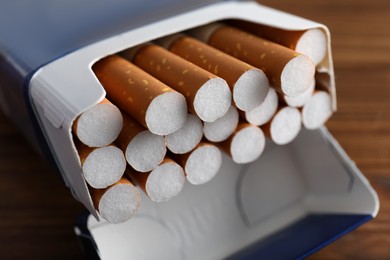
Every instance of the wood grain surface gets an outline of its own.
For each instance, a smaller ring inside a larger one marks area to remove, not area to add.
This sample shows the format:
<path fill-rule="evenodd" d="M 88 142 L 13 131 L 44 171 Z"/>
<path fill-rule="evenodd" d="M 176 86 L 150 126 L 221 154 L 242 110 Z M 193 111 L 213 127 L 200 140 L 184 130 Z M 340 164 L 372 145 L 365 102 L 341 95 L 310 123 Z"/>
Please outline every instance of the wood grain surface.
<path fill-rule="evenodd" d="M 328 25 L 332 35 L 332 43 L 338 98 L 338 111 L 326 125 L 369 180 L 378 193 L 381 203 L 381 208 L 378 217 L 310 257 L 310 259 L 390 259 L 390 1 L 373 0 L 369 1 L 356 0 L 338 1 L 334 0 L 320 1 L 298 0 L 294 1 L 284 0 L 265 0 L 260 2 L 266 5 L 299 15 Z M 83 206 L 73 199 L 69 191 L 49 167 L 5 116 L 0 111 L 0 259 L 18 258 L 23 259 L 81 259 L 85 257 L 79 246 L 73 231 L 73 223 L 78 214 L 83 210 Z"/>
<path fill-rule="evenodd" d="M 355 0 L 339 1 L 335 0 L 319 1 L 298 0 L 294 1 L 282 0 L 259 1 L 266 5 L 302 16 L 327 25 L 331 31 L 332 39 L 332 47 L 335 69 L 338 100 L 338 111 L 326 125 L 335 137 L 364 174 L 378 193 L 381 205 L 377 218 L 366 224 L 310 257 L 312 259 L 390 259 L 390 1 L 373 0 L 369 1 Z"/>

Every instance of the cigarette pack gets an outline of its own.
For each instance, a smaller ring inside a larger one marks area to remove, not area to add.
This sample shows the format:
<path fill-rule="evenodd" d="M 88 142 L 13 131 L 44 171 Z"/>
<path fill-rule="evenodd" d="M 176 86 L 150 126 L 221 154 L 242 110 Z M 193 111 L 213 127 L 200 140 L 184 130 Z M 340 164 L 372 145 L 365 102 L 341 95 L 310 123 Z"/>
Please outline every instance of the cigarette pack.
<path fill-rule="evenodd" d="M 25 4 L 29 12 L 22 16 L 14 17 L 21 9 L 17 2 L 3 3 L 0 12 L 0 35 L 5 36 L 0 38 L 0 105 L 5 114 L 11 118 L 54 167 L 72 193 L 88 210 L 91 215 L 84 215 L 77 221 L 76 232 L 91 255 L 105 259 L 217 259 L 225 258 L 238 259 L 286 259 L 306 256 L 374 217 L 378 211 L 379 203 L 375 192 L 364 177 L 325 128 L 302 131 L 295 141 L 285 146 L 277 146 L 268 141 L 264 154 L 259 160 L 244 166 L 235 164 L 228 158 L 224 156 L 221 171 L 211 182 L 199 187 L 187 184 L 180 196 L 164 204 L 153 203 L 145 197 L 138 215 L 126 223 L 115 225 L 100 221 L 81 171 L 80 160 L 72 139 L 72 124 L 79 115 L 104 99 L 106 92 L 92 71 L 93 64 L 102 58 L 137 45 L 214 22 L 230 20 L 243 20 L 289 31 L 293 30 L 300 31 L 315 28 L 322 30 L 327 35 L 327 55 L 316 68 L 316 77 L 331 95 L 334 111 L 336 107 L 335 85 L 329 32 L 326 26 L 263 6 L 253 1 L 216 1 L 175 0 L 155 1 L 149 0 L 121 1 L 56 1 L 40 0 Z"/>

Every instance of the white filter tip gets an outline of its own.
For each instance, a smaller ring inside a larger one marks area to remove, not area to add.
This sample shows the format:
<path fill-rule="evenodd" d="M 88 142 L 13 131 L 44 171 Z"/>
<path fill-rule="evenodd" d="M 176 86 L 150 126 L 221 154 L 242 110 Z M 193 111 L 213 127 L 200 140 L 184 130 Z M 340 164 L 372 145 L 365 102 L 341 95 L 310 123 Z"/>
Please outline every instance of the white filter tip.
<path fill-rule="evenodd" d="M 115 105 L 103 103 L 95 106 L 84 112 L 78 119 L 76 132 L 78 137 L 81 142 L 90 147 L 100 147 L 108 145 L 112 143 L 118 136 L 122 128 L 123 124 L 123 120 L 122 115 L 119 109 Z"/>
<path fill-rule="evenodd" d="M 332 109 L 332 103 L 331 96 L 325 91 L 316 91 L 311 98 L 303 108 L 302 113 L 302 119 L 304 127 L 308 129 L 316 129 L 320 127 L 329 119 L 333 112 Z"/>
<path fill-rule="evenodd" d="M 198 185 L 206 183 L 212 179 L 218 172 L 221 166 L 222 161 L 222 157 L 221 153 L 219 149 L 213 145 L 203 145 L 194 150 L 188 158 L 185 166 L 185 170 L 187 179 L 191 184 Z"/>
<path fill-rule="evenodd" d="M 191 114 L 188 114 L 186 122 L 184 126 L 175 132 L 170 134 L 166 136 L 166 141 L 168 149 L 172 152 L 176 154 L 183 154 L 191 151 L 198 145 L 202 138 L 203 134 L 203 128 L 201 120 L 197 117 Z"/>
<path fill-rule="evenodd" d="M 101 216 L 109 222 L 115 224 L 121 223 L 126 221 L 133 217 L 139 208 L 140 202 L 140 195 L 137 189 L 133 185 L 123 184 L 117 184 L 106 191 L 101 198 L 99 204 L 98 209 Z"/>
<path fill-rule="evenodd" d="M 114 146 L 106 146 L 108 147 L 97 148 L 90 153 L 84 162 L 82 167 L 83 173 L 85 179 L 91 187 L 100 189 L 105 188 L 119 181 L 124 173 L 126 166 L 126 161 L 122 151 L 118 148 Z"/>
<path fill-rule="evenodd" d="M 259 158 L 263 151 L 265 146 L 265 137 L 263 131 L 258 127 L 254 126 L 250 126 L 242 129 L 235 135 L 232 141 L 230 149 L 231 154 L 233 161 L 240 164 L 249 163 L 254 161 Z"/>
<path fill-rule="evenodd" d="M 246 120 L 250 123 L 256 125 L 260 126 L 265 124 L 266 123 L 271 120 L 271 119 L 275 113 L 278 107 L 278 97 L 276 92 L 274 89 L 270 88 L 265 100 L 264 101 L 260 106 L 256 108 L 245 113 Z"/>
<path fill-rule="evenodd" d="M 159 202 L 164 202 L 169 200 L 179 194 L 182 189 L 184 185 L 185 180 L 184 171 L 182 167 L 177 164 L 173 162 L 167 162 L 163 163 L 154 169 L 149 175 L 146 182 L 146 191 L 152 201 Z"/>
<path fill-rule="evenodd" d="M 297 43 L 295 50 L 298 52 L 303 54 L 307 56 L 312 60 L 315 65 L 317 65 L 325 58 L 327 51 L 327 39 L 326 35 L 324 31 L 320 29 L 310 29 L 305 32 L 301 37 Z"/>
<path fill-rule="evenodd" d="M 248 111 L 253 109 L 257 107 L 262 104 L 266 97 L 269 89 L 269 83 L 267 78 L 263 71 L 256 69 L 251 69 L 242 74 L 235 84 L 233 90 L 233 99 L 237 107 L 238 108 L 243 111 Z"/>
<path fill-rule="evenodd" d="M 287 96 L 296 96 L 301 94 L 307 90 L 311 86 L 314 76 L 315 71 L 315 67 L 312 61 L 308 57 L 303 55 L 299 55 L 290 60 L 286 65 L 283 70 L 281 77 L 281 86 L 283 93 Z"/>
<path fill-rule="evenodd" d="M 271 138 L 276 144 L 280 145 L 284 145 L 291 142 L 297 136 L 301 129 L 302 122 L 301 118 L 301 114 L 297 108 L 288 107 L 284 107 L 276 114 L 271 123 L 270 130 Z"/>
<path fill-rule="evenodd" d="M 177 92 L 167 92 L 158 96 L 152 100 L 147 110 L 145 119 L 147 127 L 152 133 L 159 135 L 166 135 L 174 132 L 181 128 L 184 124 L 186 120 L 187 114 L 187 106 L 186 101 L 183 95 Z"/>
<path fill-rule="evenodd" d="M 288 106 L 293 107 L 303 107 L 310 99 L 313 94 L 315 87 L 315 81 L 313 78 L 313 82 L 311 85 L 306 91 L 299 95 L 294 97 L 284 96 L 284 99 Z"/>
<path fill-rule="evenodd" d="M 213 122 L 205 122 L 204 125 L 203 131 L 205 136 L 209 141 L 214 142 L 220 142 L 225 140 L 233 133 L 237 126 L 239 121 L 239 115 L 237 110 L 235 107 L 231 106 L 227 113 L 222 117 L 218 119 Z"/>
<path fill-rule="evenodd" d="M 166 153 L 166 149 L 165 140 L 163 136 L 156 135 L 147 130 L 140 133 L 133 138 L 128 145 L 125 154 L 127 162 L 136 170 L 140 172 L 146 172 L 150 171 L 159 165 L 164 158 Z"/>
<path fill-rule="evenodd" d="M 226 114 L 231 105 L 231 92 L 225 80 L 218 78 L 212 78 L 206 82 L 197 92 L 194 99 L 194 108 L 196 113 L 200 119 L 206 122 L 212 122 Z"/>

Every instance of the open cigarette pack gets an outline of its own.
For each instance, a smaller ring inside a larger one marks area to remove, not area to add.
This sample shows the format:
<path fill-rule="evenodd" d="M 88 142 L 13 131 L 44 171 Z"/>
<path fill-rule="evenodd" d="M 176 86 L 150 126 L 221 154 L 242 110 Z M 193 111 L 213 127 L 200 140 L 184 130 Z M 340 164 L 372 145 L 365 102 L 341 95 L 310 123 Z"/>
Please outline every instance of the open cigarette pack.
<path fill-rule="evenodd" d="M 363 175 L 323 125 L 317 122 L 320 116 L 328 118 L 336 109 L 336 96 L 329 31 L 324 25 L 266 7 L 254 1 L 144 1 L 56 2 L 41 0 L 28 3 L 30 12 L 11 25 L 18 10 L 17 3 L 5 4 L 6 15 L 0 18 L 0 35 L 10 35 L 0 40 L 0 107 L 21 129 L 33 144 L 47 157 L 72 193 L 90 212 L 77 219 L 75 231 L 89 255 L 97 259 L 283 259 L 304 258 L 374 217 L 379 207 L 377 195 Z M 254 110 L 269 101 L 271 91 L 276 102 L 270 118 L 262 123 Z M 103 168 L 108 172 L 119 169 L 115 181 L 92 177 Z M 223 75 L 225 68 L 245 68 L 238 81 L 232 72 Z M 203 80 L 196 91 L 187 86 L 189 75 L 195 71 L 194 85 Z M 130 208 L 120 198 L 121 190 L 135 201 Z M 311 51 L 324 53 L 319 57 L 299 54 L 306 46 Z M 113 104 L 121 108 L 102 116 L 103 107 Z M 318 44 L 310 34 L 323 36 L 323 50 L 317 50 Z M 126 87 L 139 84 L 142 90 L 128 95 Z M 256 38 L 263 49 L 257 53 L 251 38 Z M 119 162 L 108 167 L 104 164 L 107 156 Z M 273 40 L 262 34 L 267 31 L 278 32 Z M 306 35 L 309 40 L 298 43 L 293 37 Z M 304 98 L 292 100 L 296 96 L 303 97 L 304 90 L 309 101 L 298 105 Z M 266 89 L 255 88 L 254 83 L 266 82 Z M 96 127 L 90 119 L 97 115 L 101 123 Z M 92 139 L 100 130 L 109 141 L 103 142 L 102 136 Z M 283 63 L 268 59 L 276 53 Z M 310 103 L 316 95 L 320 105 Z M 120 201 L 120 206 L 113 205 L 112 200 Z M 109 125 L 120 121 L 119 127 Z M 187 121 L 192 128 L 186 132 Z M 169 185 L 161 189 L 160 182 Z M 208 61 L 213 56 L 216 63 Z"/>

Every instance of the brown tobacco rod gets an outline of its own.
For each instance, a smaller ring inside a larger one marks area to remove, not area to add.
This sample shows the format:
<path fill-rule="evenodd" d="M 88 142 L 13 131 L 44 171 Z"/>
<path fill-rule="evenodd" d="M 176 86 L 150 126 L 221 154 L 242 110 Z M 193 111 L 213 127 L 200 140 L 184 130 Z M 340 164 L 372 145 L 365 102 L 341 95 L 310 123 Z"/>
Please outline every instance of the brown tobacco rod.
<path fill-rule="evenodd" d="M 105 147 L 91 148 L 79 142 L 76 142 L 76 148 L 77 148 L 81 163 L 83 175 L 86 181 L 91 187 L 100 189 L 105 188 L 115 183 L 120 180 L 124 173 L 126 166 L 126 161 L 123 153 L 120 149 L 113 145 L 110 145 Z"/>
<path fill-rule="evenodd" d="M 191 31 L 189 33 L 212 46 L 256 67 L 262 70 L 267 76 L 270 82 L 271 86 L 276 88 L 280 92 L 288 96 L 296 96 L 305 91 L 311 84 L 314 77 L 315 69 L 315 65 L 308 57 L 283 46 L 253 35 L 239 29 L 226 25 L 215 23 L 198 28 Z"/>
<path fill-rule="evenodd" d="M 243 117 L 250 123 L 254 125 L 260 126 L 265 124 L 270 121 L 272 117 L 273 117 L 277 110 L 279 102 L 278 100 L 278 96 L 275 90 L 274 89 L 270 89 L 268 93 L 264 102 L 258 107 L 252 110 L 246 112 L 241 116 Z"/>
<path fill-rule="evenodd" d="M 105 98 L 98 104 L 89 109 L 81 114 L 74 122 L 72 128 L 73 134 L 75 134 L 82 143 L 90 147 L 100 147 L 108 145 L 112 143 L 117 137 L 122 127 L 123 120 L 121 113 L 118 108 Z"/>
<path fill-rule="evenodd" d="M 220 142 L 226 140 L 234 131 L 237 127 L 239 120 L 239 115 L 237 109 L 233 106 L 231 106 L 231 107 L 226 114 L 222 117 L 213 122 L 204 122 L 203 131 L 203 133 L 206 139 L 212 142 Z"/>
<path fill-rule="evenodd" d="M 91 196 L 95 206 L 101 217 L 105 219 L 109 222 L 113 224 L 123 223 L 131 218 L 135 215 L 139 208 L 140 204 L 140 193 L 136 188 L 130 181 L 125 178 L 122 178 L 116 183 L 112 185 L 105 189 L 96 189 L 90 188 Z"/>
<path fill-rule="evenodd" d="M 167 147 L 172 153 L 177 154 L 184 154 L 189 152 L 197 146 L 201 140 L 203 136 L 203 128 L 202 121 L 196 116 L 188 113 L 186 122 L 184 126 L 175 132 L 170 134 L 166 136 L 166 143 Z M 221 119 L 216 119 L 219 120 Z"/>
<path fill-rule="evenodd" d="M 184 185 L 185 181 L 185 177 L 183 168 L 171 159 L 166 157 L 161 164 L 151 171 L 146 173 L 140 173 L 129 167 L 126 169 L 125 174 L 128 178 L 136 183 L 149 197 L 152 201 L 157 202 L 164 202 L 168 201 L 180 193 Z"/>
<path fill-rule="evenodd" d="M 265 137 L 263 131 L 258 127 L 244 122 L 240 122 L 234 133 L 226 140 L 222 142 L 215 144 L 223 150 L 229 155 L 230 155 L 233 161 L 239 164 L 249 163 L 254 161 L 259 158 L 263 151 L 265 146 Z"/>
<path fill-rule="evenodd" d="M 218 76 L 226 80 L 232 92 L 234 104 L 241 110 L 247 111 L 260 105 L 264 100 L 269 88 L 269 83 L 267 78 L 263 71 L 229 55 L 198 40 L 183 34 L 177 34 L 158 40 L 157 43 L 163 46 L 175 54 Z"/>
<path fill-rule="evenodd" d="M 240 20 L 234 20 L 228 23 L 241 29 L 251 33 L 255 35 L 269 40 L 294 50 L 307 56 L 317 65 L 325 58 L 327 51 L 327 37 L 325 33 L 322 29 L 314 28 L 306 30 L 286 30 L 273 27 Z"/>
<path fill-rule="evenodd" d="M 126 159 L 129 165 L 138 171 L 142 172 L 146 172 L 150 171 L 159 165 L 165 157 L 166 149 L 165 138 L 162 136 L 153 134 L 129 116 L 123 113 L 123 127 L 115 143 L 120 147 L 125 154 Z"/>
<path fill-rule="evenodd" d="M 164 135 L 174 132 L 183 126 L 185 122 L 187 114 L 187 106 L 184 96 L 158 80 L 120 56 L 112 55 L 101 60 L 94 64 L 93 69 L 97 77 L 105 89 L 111 101 L 137 121 L 155 134 Z"/>
<path fill-rule="evenodd" d="M 181 93 L 186 97 L 190 112 L 197 115 L 202 120 L 206 122 L 211 122 L 223 116 L 227 111 L 231 104 L 231 92 L 225 80 L 197 66 L 174 54 L 161 47 L 154 44 L 146 44 L 139 47 L 136 51 L 131 50 L 120 53 L 125 57 L 144 70 L 171 87 Z"/>
<path fill-rule="evenodd" d="M 283 107 L 279 107 L 278 110 L 270 121 L 266 124 L 262 126 L 262 128 L 266 136 L 268 136 L 275 143 L 279 145 L 284 145 L 289 143 L 294 140 L 299 133 L 301 129 L 302 123 L 301 115 L 300 111 L 296 108 L 285 106 Z"/>
<path fill-rule="evenodd" d="M 187 180 L 192 184 L 197 185 L 203 184 L 209 182 L 218 172 L 221 166 L 222 162 L 222 157 L 221 152 L 218 147 L 210 143 L 206 142 L 201 142 L 194 150 L 188 153 L 184 154 L 180 154 L 172 155 L 176 162 L 181 165 L 184 169 L 186 176 Z"/>
<path fill-rule="evenodd" d="M 308 129 L 316 129 L 320 127 L 330 118 L 333 113 L 332 106 L 332 100 L 330 94 L 326 91 L 319 90 L 315 90 L 314 94 L 313 94 L 308 102 L 303 106 L 302 111 L 302 119 L 304 127 Z"/>

